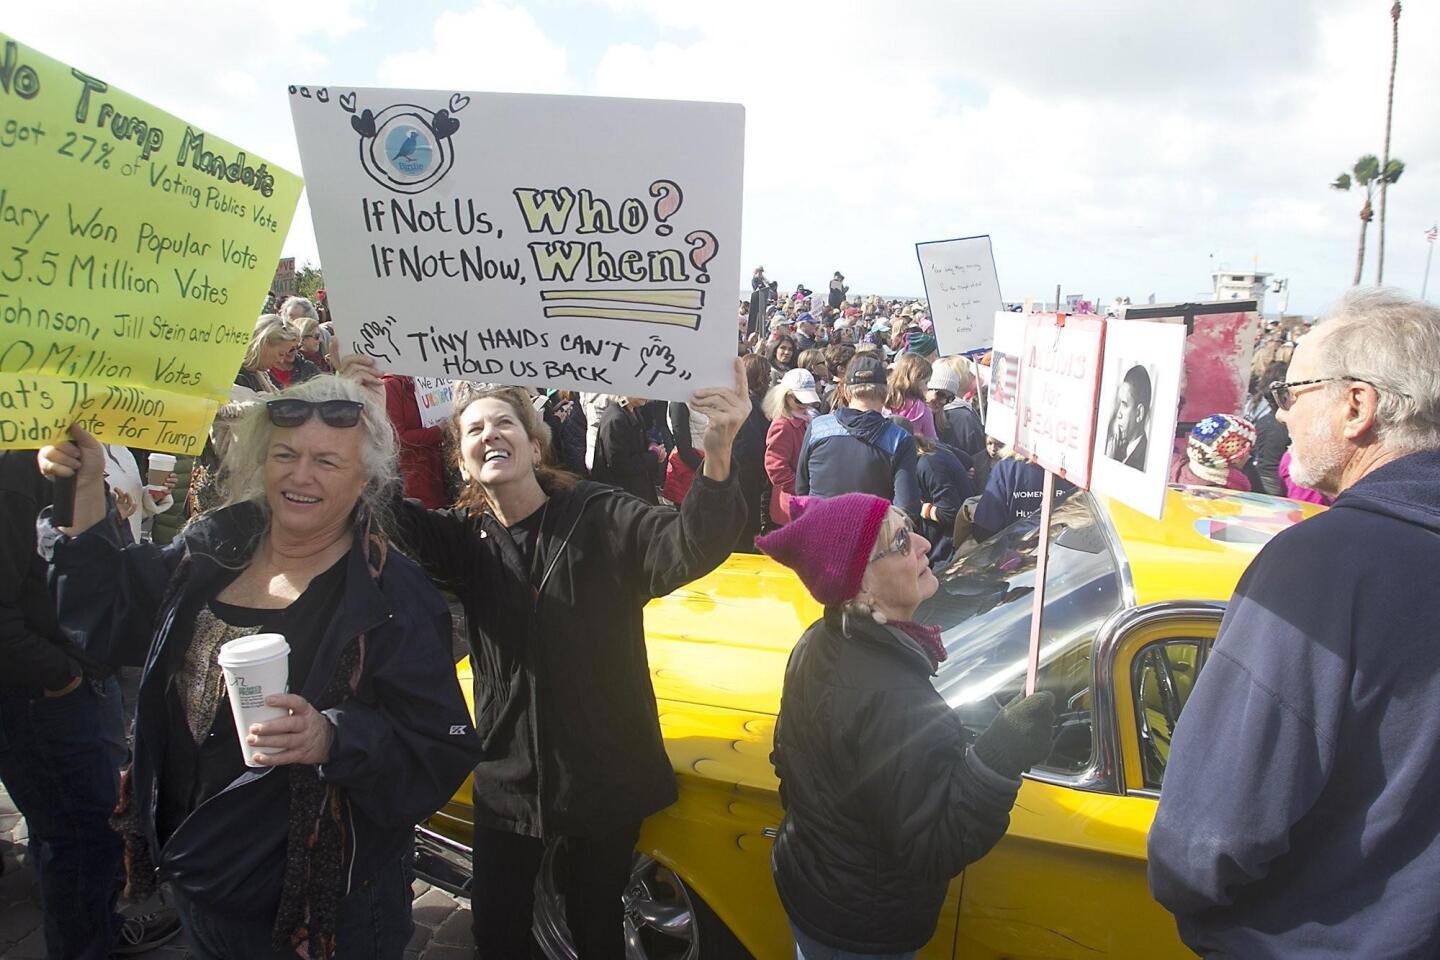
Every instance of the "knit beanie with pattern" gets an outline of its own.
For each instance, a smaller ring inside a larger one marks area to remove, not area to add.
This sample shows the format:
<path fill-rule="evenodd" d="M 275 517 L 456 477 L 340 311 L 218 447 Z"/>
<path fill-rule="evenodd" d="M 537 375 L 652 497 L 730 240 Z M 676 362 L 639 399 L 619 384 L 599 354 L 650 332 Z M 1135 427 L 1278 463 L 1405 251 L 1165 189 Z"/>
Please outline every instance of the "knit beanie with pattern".
<path fill-rule="evenodd" d="M 890 507 L 889 501 L 869 494 L 853 493 L 830 498 L 809 498 L 793 501 L 790 508 L 792 520 L 777 530 L 756 540 L 756 546 L 765 553 L 796 572 L 814 598 L 825 606 L 838 606 L 856 598 L 877 537 Z"/>
<path fill-rule="evenodd" d="M 1227 481 L 1230 468 L 1244 462 L 1249 455 L 1256 439 L 1256 430 L 1253 424 L 1244 418 L 1225 414 L 1213 414 L 1198 422 L 1192 430 L 1187 442 L 1187 455 L 1193 473 L 1209 482 L 1224 485 Z"/>

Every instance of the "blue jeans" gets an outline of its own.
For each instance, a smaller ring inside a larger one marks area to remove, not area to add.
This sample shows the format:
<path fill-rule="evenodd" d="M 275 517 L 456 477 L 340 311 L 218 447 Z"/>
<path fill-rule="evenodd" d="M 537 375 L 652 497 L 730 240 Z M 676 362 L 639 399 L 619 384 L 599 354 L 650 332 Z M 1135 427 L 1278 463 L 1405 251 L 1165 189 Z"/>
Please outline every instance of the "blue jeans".
<path fill-rule="evenodd" d="M 336 960 L 401 960 L 412 933 L 411 905 L 412 855 L 409 850 L 397 860 L 381 868 L 369 881 L 356 887 L 340 901 L 336 922 Z M 294 948 L 277 949 L 271 945 L 272 920 L 228 917 L 174 892 L 174 900 L 193 960 L 295 960 Z"/>
<path fill-rule="evenodd" d="M 108 823 L 117 800 L 118 760 L 124 757 L 113 742 L 113 718 L 106 715 L 110 689 L 103 696 L 87 681 L 62 698 L 31 698 L 0 691 L 0 778 L 28 824 L 30 855 L 39 875 L 47 958 L 51 960 L 103 960 L 108 957 L 119 926 L 115 911 L 117 876 L 122 859 L 122 841 Z"/>
<path fill-rule="evenodd" d="M 900 953 L 880 954 L 865 954 L 852 952 L 818 943 L 791 923 L 791 929 L 796 945 L 796 960 L 912 960 L 917 954 L 913 951 Z"/>

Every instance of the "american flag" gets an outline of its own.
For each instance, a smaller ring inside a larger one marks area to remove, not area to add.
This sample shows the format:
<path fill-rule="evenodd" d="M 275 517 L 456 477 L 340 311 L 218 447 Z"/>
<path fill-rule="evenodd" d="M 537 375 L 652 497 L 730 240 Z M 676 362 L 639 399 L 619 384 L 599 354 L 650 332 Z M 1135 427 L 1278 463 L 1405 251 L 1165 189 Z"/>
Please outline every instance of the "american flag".
<path fill-rule="evenodd" d="M 1018 374 L 1019 358 L 995 350 L 992 356 L 991 400 L 1004 406 L 1013 408 L 1016 404 L 1018 389 Z"/>
<path fill-rule="evenodd" d="M 1434 243 L 1440 235 L 1440 225 L 1433 225 L 1430 229 L 1426 231 L 1425 236 L 1428 242 Z"/>

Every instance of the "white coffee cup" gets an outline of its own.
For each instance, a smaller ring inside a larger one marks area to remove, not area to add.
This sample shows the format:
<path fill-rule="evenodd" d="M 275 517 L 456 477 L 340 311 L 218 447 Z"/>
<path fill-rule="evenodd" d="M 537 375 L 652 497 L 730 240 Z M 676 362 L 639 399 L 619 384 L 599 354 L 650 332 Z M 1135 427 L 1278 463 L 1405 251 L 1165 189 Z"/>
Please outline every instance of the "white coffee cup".
<path fill-rule="evenodd" d="M 265 696 L 288 692 L 288 661 L 290 649 L 285 637 L 279 634 L 255 634 L 234 639 L 221 646 L 218 661 L 224 673 L 225 685 L 246 766 L 258 767 L 253 758 L 258 753 L 268 754 L 277 751 L 253 747 L 247 742 L 250 726 L 276 719 L 289 715 L 285 708 L 266 706 Z"/>
<path fill-rule="evenodd" d="M 163 453 L 150 453 L 148 463 L 148 469 L 147 488 L 154 493 L 157 499 L 162 499 L 169 492 L 165 482 L 174 471 L 178 460 L 174 455 Z"/>

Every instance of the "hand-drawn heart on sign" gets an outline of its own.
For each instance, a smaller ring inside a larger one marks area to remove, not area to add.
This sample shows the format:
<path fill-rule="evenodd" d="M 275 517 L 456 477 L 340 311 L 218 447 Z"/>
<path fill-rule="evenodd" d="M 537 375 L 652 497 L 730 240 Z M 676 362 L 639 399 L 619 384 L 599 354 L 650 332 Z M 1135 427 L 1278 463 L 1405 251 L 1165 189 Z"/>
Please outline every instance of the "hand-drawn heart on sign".
<path fill-rule="evenodd" d="M 363 137 L 374 137 L 376 132 L 376 125 L 374 116 L 371 110 L 367 109 L 358 116 L 352 116 L 350 122 L 353 129 Z"/>
<path fill-rule="evenodd" d="M 459 121 L 451 116 L 447 110 L 440 108 L 434 115 L 431 125 L 436 136 L 440 138 L 446 138 L 458 130 L 460 126 Z"/>

